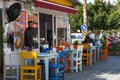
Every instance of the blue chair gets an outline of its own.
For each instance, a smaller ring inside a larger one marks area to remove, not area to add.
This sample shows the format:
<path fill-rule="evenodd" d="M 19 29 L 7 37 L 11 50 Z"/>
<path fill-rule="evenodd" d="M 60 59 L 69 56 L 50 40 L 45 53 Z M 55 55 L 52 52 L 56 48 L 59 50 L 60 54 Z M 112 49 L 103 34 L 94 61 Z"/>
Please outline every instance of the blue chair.
<path fill-rule="evenodd" d="M 52 48 L 42 48 L 42 52 L 45 53 L 50 53 L 51 50 L 52 52 Z"/>
<path fill-rule="evenodd" d="M 62 51 L 58 53 L 58 56 L 57 63 L 52 63 L 49 65 L 50 75 L 49 80 L 60 80 L 58 79 L 64 80 L 64 71 L 66 63 L 66 51 Z"/>
<path fill-rule="evenodd" d="M 38 65 L 42 65 L 42 80 L 45 80 L 45 62 L 43 60 L 39 60 L 41 61 L 38 63 Z M 42 51 L 40 52 L 45 53 L 50 53 L 51 50 L 52 52 L 52 48 L 42 48 Z M 51 63 L 51 62 L 50 61 L 50 63 Z"/>

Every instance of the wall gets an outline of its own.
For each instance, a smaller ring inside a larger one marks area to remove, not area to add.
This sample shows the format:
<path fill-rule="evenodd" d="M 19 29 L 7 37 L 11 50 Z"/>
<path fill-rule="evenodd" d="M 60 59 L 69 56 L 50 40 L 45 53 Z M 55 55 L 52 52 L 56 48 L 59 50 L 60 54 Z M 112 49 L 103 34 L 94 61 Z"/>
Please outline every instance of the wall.
<path fill-rule="evenodd" d="M 0 8 L 3 8 L 3 0 L 0 0 Z"/>

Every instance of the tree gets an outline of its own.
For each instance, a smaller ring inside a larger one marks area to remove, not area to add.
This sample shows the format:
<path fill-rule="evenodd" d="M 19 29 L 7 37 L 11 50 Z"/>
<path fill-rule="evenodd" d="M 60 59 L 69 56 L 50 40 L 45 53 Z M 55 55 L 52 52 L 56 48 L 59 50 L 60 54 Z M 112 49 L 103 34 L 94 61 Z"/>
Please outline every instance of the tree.
<path fill-rule="evenodd" d="M 78 10 L 78 14 L 77 15 L 71 14 L 70 15 L 70 22 L 69 20 L 72 30 L 77 31 L 75 30 L 80 29 L 80 27 L 83 23 L 83 7 L 81 6 L 76 6 L 77 10 Z"/>
<path fill-rule="evenodd" d="M 109 14 L 108 10 L 108 6 L 107 8 L 105 1 L 104 3 L 101 1 L 98 2 L 97 0 L 96 2 L 93 3 L 95 4 L 88 4 L 87 6 L 88 20 L 88 26 L 90 30 L 97 29 L 97 30 L 101 29 L 105 29 L 106 27 L 106 18 L 107 20 L 106 16 L 108 12 Z"/>
<path fill-rule="evenodd" d="M 82 0 L 84 1 L 83 12 L 83 19 L 84 17 L 83 23 L 87 25 L 87 0 Z"/>
<path fill-rule="evenodd" d="M 115 5 L 111 4 L 110 3 L 109 1 L 108 5 L 105 1 L 104 3 L 103 0 L 95 0 L 94 4 L 89 3 L 88 5 L 87 3 L 87 25 L 89 30 L 92 30 L 96 29 L 96 31 L 99 30 L 105 30 L 118 29 L 120 26 L 120 0 L 118 0 L 116 4 Z M 72 29 L 73 29 L 75 30 L 80 28 L 80 25 L 84 24 L 83 23 L 83 17 L 82 13 L 83 15 L 83 10 L 82 6 L 79 6 L 77 7 L 78 11 L 78 15 L 70 15 L 70 23 L 72 27 Z"/>
<path fill-rule="evenodd" d="M 116 5 L 110 5 L 111 9 L 110 7 L 110 13 L 111 14 L 107 15 L 107 23 L 108 29 L 116 29 L 120 28 L 120 0 L 118 0 Z"/>

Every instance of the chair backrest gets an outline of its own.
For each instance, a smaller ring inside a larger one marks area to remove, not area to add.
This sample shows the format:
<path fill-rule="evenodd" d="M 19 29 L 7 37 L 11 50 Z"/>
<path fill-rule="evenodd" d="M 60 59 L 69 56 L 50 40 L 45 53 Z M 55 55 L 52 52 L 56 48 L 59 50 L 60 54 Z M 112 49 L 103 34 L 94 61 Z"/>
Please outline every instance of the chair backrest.
<path fill-rule="evenodd" d="M 74 46 L 72 45 L 70 45 L 70 49 L 73 50 L 74 48 Z"/>
<path fill-rule="evenodd" d="M 58 65 L 61 64 L 63 64 L 65 67 L 66 63 L 66 51 L 62 50 L 64 51 L 60 51 L 58 54 Z M 62 59 L 62 60 L 61 61 L 61 59 Z"/>
<path fill-rule="evenodd" d="M 4 64 L 7 65 L 20 65 L 20 62 L 19 53 L 13 53 L 12 54 L 11 49 L 7 48 L 4 48 Z"/>
<path fill-rule="evenodd" d="M 70 47 L 70 43 L 69 42 L 65 42 L 65 48 L 69 48 Z"/>
<path fill-rule="evenodd" d="M 37 53 L 34 51 L 23 51 L 25 52 L 20 52 L 20 63 L 21 67 L 26 66 L 26 63 L 24 63 L 28 60 L 33 60 L 34 64 L 32 65 L 37 66 Z M 28 65 L 27 64 L 27 66 L 28 66 Z"/>
<path fill-rule="evenodd" d="M 43 46 L 44 50 L 45 48 L 49 48 L 49 44 L 44 44 Z"/>
<path fill-rule="evenodd" d="M 77 49 L 76 58 L 82 59 L 83 47 L 83 45 L 79 45 Z"/>
<path fill-rule="evenodd" d="M 45 53 L 50 53 L 52 50 L 52 48 L 42 48 L 42 52 Z"/>
<path fill-rule="evenodd" d="M 109 45 L 108 41 L 106 41 L 105 46 L 105 50 L 109 51 L 108 50 Z"/>
<path fill-rule="evenodd" d="M 83 53 L 87 53 L 88 55 L 89 51 L 89 45 L 87 44 L 83 44 Z"/>
<path fill-rule="evenodd" d="M 56 51 L 58 52 L 63 50 L 63 47 L 57 46 L 56 47 Z"/>

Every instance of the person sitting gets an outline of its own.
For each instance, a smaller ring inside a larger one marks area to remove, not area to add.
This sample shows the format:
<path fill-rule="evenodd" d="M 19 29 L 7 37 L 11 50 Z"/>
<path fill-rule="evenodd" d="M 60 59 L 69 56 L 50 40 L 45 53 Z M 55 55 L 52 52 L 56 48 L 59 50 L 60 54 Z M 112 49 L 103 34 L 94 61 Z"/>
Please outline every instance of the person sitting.
<path fill-rule="evenodd" d="M 86 35 L 85 40 L 81 43 L 86 44 L 93 43 L 93 46 L 94 44 L 93 40 L 88 36 L 90 35 Z"/>

